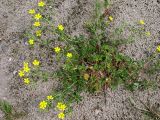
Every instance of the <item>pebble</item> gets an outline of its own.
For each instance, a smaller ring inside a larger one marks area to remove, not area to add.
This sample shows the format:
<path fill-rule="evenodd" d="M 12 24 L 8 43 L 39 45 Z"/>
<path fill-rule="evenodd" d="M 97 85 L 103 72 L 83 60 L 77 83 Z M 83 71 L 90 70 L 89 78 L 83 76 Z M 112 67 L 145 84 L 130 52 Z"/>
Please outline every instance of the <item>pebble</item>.
<path fill-rule="evenodd" d="M 17 72 L 15 69 L 13 72 L 13 74 L 14 76 Z"/>
<path fill-rule="evenodd" d="M 10 57 L 8 61 L 12 61 L 12 57 L 11 59 Z"/>

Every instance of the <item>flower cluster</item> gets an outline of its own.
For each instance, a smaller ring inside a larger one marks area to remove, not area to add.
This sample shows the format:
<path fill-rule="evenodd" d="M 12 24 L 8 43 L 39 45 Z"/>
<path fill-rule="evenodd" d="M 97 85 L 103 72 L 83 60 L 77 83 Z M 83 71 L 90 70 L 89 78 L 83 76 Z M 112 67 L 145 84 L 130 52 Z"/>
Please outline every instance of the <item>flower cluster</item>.
<path fill-rule="evenodd" d="M 27 62 L 23 62 L 23 68 L 21 70 L 20 69 L 18 74 L 19 76 L 19 77 L 23 78 L 25 84 L 30 84 L 30 79 L 28 77 L 31 70 L 29 66 L 29 63 Z M 35 60 L 32 62 L 34 66 L 39 66 L 39 63 L 41 63 L 37 60 Z"/>
<path fill-rule="evenodd" d="M 29 74 L 30 70 L 29 63 L 27 62 L 23 62 L 23 68 L 21 70 L 20 69 L 18 74 L 19 76 L 19 77 L 23 78 L 25 84 L 29 84 L 30 82 L 29 78 L 25 77 L 25 74 L 27 76 Z"/>
<path fill-rule="evenodd" d="M 60 119 L 64 119 L 65 118 L 65 114 L 64 111 L 65 111 L 67 107 L 64 103 L 60 102 L 58 102 L 56 107 L 60 112 L 58 115 L 59 120 Z M 42 110 L 46 109 L 49 105 L 50 101 L 54 99 L 55 98 L 51 95 L 50 95 L 46 97 L 46 100 L 41 101 L 39 104 L 39 108 Z"/>
<path fill-rule="evenodd" d="M 64 119 L 65 117 L 64 111 L 65 111 L 67 107 L 64 103 L 60 102 L 58 102 L 56 108 L 57 106 L 57 109 L 61 111 L 58 115 L 59 120 L 60 119 Z"/>
<path fill-rule="evenodd" d="M 50 101 L 54 99 L 55 98 L 51 95 L 50 95 L 46 97 L 46 100 L 41 101 L 39 104 L 39 108 L 43 110 L 46 109 Z"/>
<path fill-rule="evenodd" d="M 34 20 L 33 26 L 37 28 L 41 27 L 41 21 L 39 21 L 43 18 L 41 13 L 37 12 L 37 14 L 35 9 L 31 9 L 27 12 L 33 16 Z M 41 37 L 42 33 L 42 31 L 40 30 L 36 30 L 35 33 L 37 37 Z M 29 45 L 34 45 L 34 41 L 36 41 L 32 38 L 31 37 L 28 41 Z M 38 3 L 39 8 L 40 7 L 41 8 L 45 6 L 45 2 L 41 1 Z"/>

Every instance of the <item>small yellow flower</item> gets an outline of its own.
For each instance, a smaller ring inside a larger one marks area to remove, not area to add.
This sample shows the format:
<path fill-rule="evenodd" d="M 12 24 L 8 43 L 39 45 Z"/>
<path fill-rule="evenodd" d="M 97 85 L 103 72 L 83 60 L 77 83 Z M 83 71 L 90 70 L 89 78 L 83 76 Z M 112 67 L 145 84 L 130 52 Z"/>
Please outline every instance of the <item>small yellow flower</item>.
<path fill-rule="evenodd" d="M 90 76 L 88 75 L 90 74 L 85 73 L 83 77 L 84 77 L 85 80 L 88 80 Z"/>
<path fill-rule="evenodd" d="M 39 66 L 40 62 L 37 60 L 35 60 L 31 63 L 35 66 Z"/>
<path fill-rule="evenodd" d="M 145 33 L 147 35 L 145 36 L 150 36 L 151 34 L 149 31 Z"/>
<path fill-rule="evenodd" d="M 28 67 L 29 62 L 28 64 L 28 62 L 23 62 L 23 66 L 26 67 Z"/>
<path fill-rule="evenodd" d="M 41 30 L 37 30 L 36 32 L 36 36 L 40 37 L 42 35 L 42 31 Z"/>
<path fill-rule="evenodd" d="M 111 16 L 110 15 L 108 19 L 112 22 L 113 21 L 113 17 Z"/>
<path fill-rule="evenodd" d="M 160 52 L 160 45 L 157 46 L 157 51 Z"/>
<path fill-rule="evenodd" d="M 32 45 L 34 44 L 34 40 L 33 39 L 29 39 L 28 42 L 31 46 Z"/>
<path fill-rule="evenodd" d="M 144 20 L 140 20 L 139 23 L 139 24 L 144 25 L 145 24 Z"/>
<path fill-rule="evenodd" d="M 38 4 L 39 7 L 41 7 L 45 6 L 45 3 L 42 1 L 41 0 Z"/>
<path fill-rule="evenodd" d="M 47 102 L 45 101 L 41 101 L 39 104 L 39 108 L 41 109 L 45 109 L 47 106 Z"/>
<path fill-rule="evenodd" d="M 58 28 L 61 32 L 62 31 L 64 30 L 64 26 L 60 24 L 59 26 L 58 24 Z"/>
<path fill-rule="evenodd" d="M 35 14 L 35 10 L 33 9 L 31 9 L 27 12 L 30 14 Z"/>
<path fill-rule="evenodd" d="M 34 17 L 37 21 L 38 20 L 42 18 L 42 15 L 39 13 L 37 15 L 36 13 Z"/>
<path fill-rule="evenodd" d="M 30 82 L 29 78 L 25 78 L 24 81 L 25 84 L 29 84 Z"/>
<path fill-rule="evenodd" d="M 62 102 L 58 102 L 57 107 L 58 109 L 62 107 L 60 106 L 64 104 Z"/>
<path fill-rule="evenodd" d="M 41 26 L 41 23 L 37 21 L 36 22 L 35 21 L 33 25 L 37 27 Z"/>
<path fill-rule="evenodd" d="M 30 68 L 27 66 L 25 67 L 23 67 L 23 71 L 26 72 L 30 72 Z"/>
<path fill-rule="evenodd" d="M 18 74 L 19 74 L 20 77 L 23 77 L 24 75 L 24 71 L 20 70 Z"/>
<path fill-rule="evenodd" d="M 61 113 L 58 114 L 58 118 L 60 119 L 64 119 L 65 115 L 62 111 Z"/>
<path fill-rule="evenodd" d="M 61 49 L 60 47 L 55 47 L 54 50 L 56 53 L 59 53 Z"/>
<path fill-rule="evenodd" d="M 51 95 L 49 95 L 48 97 L 47 95 L 47 100 L 53 100 L 55 98 Z"/>
<path fill-rule="evenodd" d="M 73 54 L 72 56 L 72 53 L 67 53 L 67 57 L 70 58 L 72 58 Z"/>
<path fill-rule="evenodd" d="M 63 111 L 68 107 L 66 105 L 61 102 L 58 102 L 57 107 L 58 109 Z"/>

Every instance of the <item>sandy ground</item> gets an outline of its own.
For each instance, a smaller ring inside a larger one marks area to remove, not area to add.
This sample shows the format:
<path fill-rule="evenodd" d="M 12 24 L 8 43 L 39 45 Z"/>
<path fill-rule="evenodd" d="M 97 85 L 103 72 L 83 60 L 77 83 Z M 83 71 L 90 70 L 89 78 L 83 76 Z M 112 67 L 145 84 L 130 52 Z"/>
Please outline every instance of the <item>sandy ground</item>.
<path fill-rule="evenodd" d="M 26 87 L 22 85 L 20 80 L 16 79 L 15 75 L 21 64 L 23 60 L 19 57 L 25 53 L 27 48 L 19 41 L 23 40 L 22 36 L 24 31 L 29 27 L 30 23 L 30 18 L 27 14 L 27 10 L 35 6 L 38 0 L 0 0 L 0 98 L 8 101 L 12 103 L 12 104 L 18 111 L 22 111 L 28 114 L 18 119 L 19 120 L 57 120 L 56 113 L 52 110 L 48 112 L 40 112 L 37 108 L 38 102 L 42 100 L 47 94 L 48 96 L 50 90 L 55 87 L 54 82 L 38 83 L 35 89 Z M 129 103 L 128 98 L 132 96 L 140 107 L 141 105 L 136 99 L 140 99 L 145 102 L 148 98 L 152 104 L 160 103 L 160 93 L 159 88 L 155 90 L 136 91 L 132 93 L 128 91 L 126 91 L 123 87 L 119 87 L 116 91 L 107 90 L 106 98 L 107 104 L 104 103 L 104 97 L 103 93 L 91 95 L 87 94 L 83 94 L 84 98 L 82 102 L 78 104 L 74 104 L 74 110 L 73 114 L 67 117 L 67 120 L 148 120 L 141 112 L 133 108 Z M 152 33 L 151 37 L 147 39 L 137 39 L 135 43 L 125 46 L 126 48 L 125 53 L 137 59 L 141 59 L 146 56 L 145 52 L 149 46 L 156 43 L 160 43 L 158 39 L 160 35 L 160 0 L 115 0 L 111 3 L 113 3 L 112 12 L 113 16 L 115 16 L 115 20 L 112 26 L 117 26 L 121 24 L 121 22 L 126 21 L 132 24 L 141 19 L 146 20 L 146 29 Z M 56 15 L 55 20 L 60 23 L 63 23 L 67 28 L 69 33 L 73 35 L 85 32 L 84 31 L 82 26 L 84 21 L 86 21 L 89 19 L 93 9 L 93 0 L 59 0 L 54 4 Z M 3 115 L 0 110 L 0 120 L 1 120 Z"/>

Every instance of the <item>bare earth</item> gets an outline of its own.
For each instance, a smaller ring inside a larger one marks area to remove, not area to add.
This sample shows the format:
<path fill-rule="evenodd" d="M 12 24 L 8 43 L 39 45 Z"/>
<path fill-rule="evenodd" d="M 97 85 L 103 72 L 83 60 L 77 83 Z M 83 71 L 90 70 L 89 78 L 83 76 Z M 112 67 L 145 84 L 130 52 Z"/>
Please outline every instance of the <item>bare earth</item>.
<path fill-rule="evenodd" d="M 43 83 L 37 83 L 36 88 L 25 87 L 19 82 L 22 82 L 14 77 L 17 73 L 17 71 L 20 67 L 23 60 L 20 56 L 24 56 L 22 55 L 25 54 L 26 50 L 23 44 L 21 44 L 23 32 L 30 26 L 30 18 L 27 13 L 27 10 L 36 6 L 38 0 L 0 0 L 0 99 L 9 101 L 18 111 L 27 113 L 26 115 L 16 120 L 57 120 L 56 114 L 54 110 L 50 110 L 49 112 L 40 112 L 37 107 L 38 103 L 49 94 L 51 89 L 55 87 L 54 81 L 50 81 Z M 74 110 L 72 115 L 68 115 L 66 120 L 150 120 L 145 117 L 141 112 L 131 106 L 128 99 L 129 97 L 133 97 L 139 107 L 143 105 L 138 102 L 138 98 L 139 99 L 145 102 L 149 100 L 151 104 L 160 104 L 160 87 L 156 90 L 135 91 L 133 93 L 126 90 L 121 86 L 115 91 L 107 90 L 105 99 L 103 93 L 96 94 L 92 95 L 85 93 L 83 94 L 84 98 L 82 102 L 78 104 L 74 104 Z M 129 23 L 134 24 L 141 19 L 145 20 L 146 24 L 146 29 L 151 32 L 152 36 L 147 39 L 138 39 L 133 43 L 129 45 L 125 46 L 125 53 L 130 56 L 136 59 L 141 59 L 146 57 L 145 51 L 153 44 L 160 43 L 160 38 L 158 41 L 158 37 L 160 37 L 160 0 L 111 0 L 112 6 L 112 16 L 114 16 L 114 20 L 113 27 L 120 25 L 123 21 L 127 21 Z M 55 10 L 56 14 L 55 20 L 59 23 L 64 23 L 70 33 L 70 34 L 74 35 L 85 32 L 82 26 L 84 22 L 88 20 L 93 12 L 94 0 L 58 0 L 54 5 L 56 6 Z M 2 120 L 3 114 L 0 110 L 0 120 Z M 157 76 L 153 76 L 153 78 L 157 77 L 159 81 L 158 74 Z M 104 99 L 108 102 L 105 105 Z"/>

